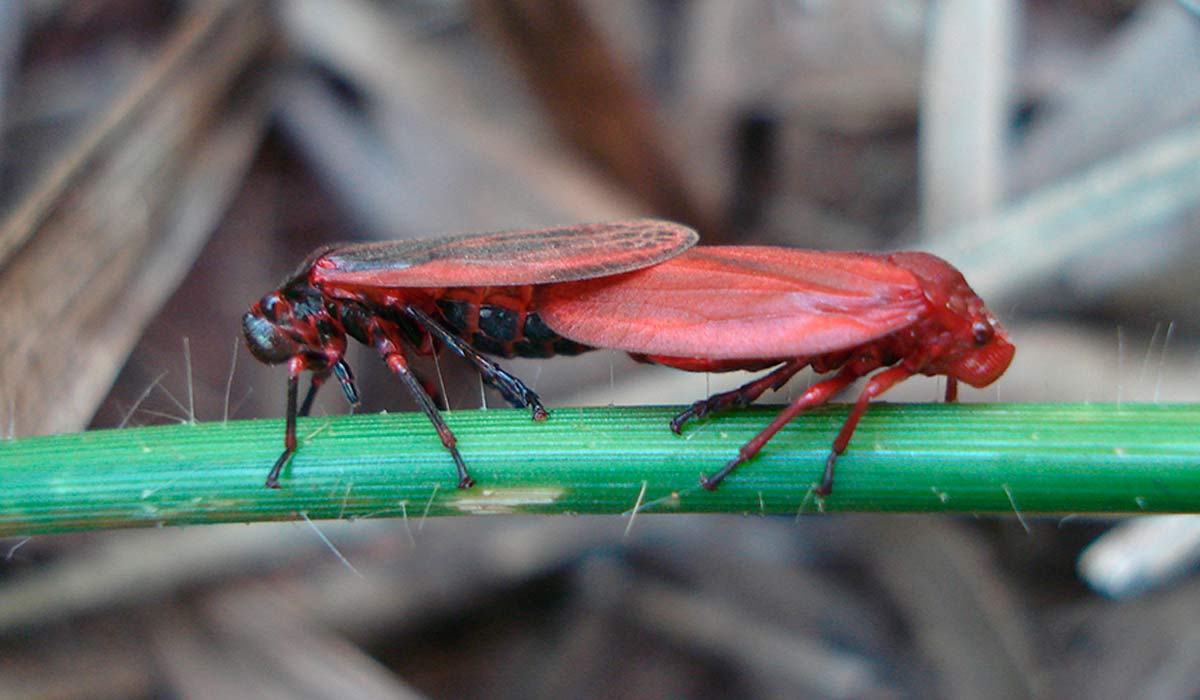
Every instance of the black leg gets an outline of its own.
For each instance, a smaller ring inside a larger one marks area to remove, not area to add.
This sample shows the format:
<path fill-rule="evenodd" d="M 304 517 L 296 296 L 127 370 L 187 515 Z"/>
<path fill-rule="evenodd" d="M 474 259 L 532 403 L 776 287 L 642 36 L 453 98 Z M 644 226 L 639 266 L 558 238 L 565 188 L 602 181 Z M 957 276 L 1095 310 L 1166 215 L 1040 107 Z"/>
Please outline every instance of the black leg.
<path fill-rule="evenodd" d="M 295 452 L 297 445 L 296 431 L 297 411 L 298 376 L 290 375 L 288 381 L 287 411 L 286 416 L 285 448 L 270 471 L 265 482 L 266 488 L 279 489 L 278 478 L 283 468 Z M 315 388 L 310 387 L 309 392 L 310 397 L 315 392 Z M 314 382 L 318 387 L 319 383 Z"/>
<path fill-rule="evenodd" d="M 317 393 L 329 376 L 331 371 L 335 373 L 342 387 L 347 400 L 353 405 L 358 405 L 358 396 L 351 371 L 344 361 L 340 360 L 331 369 L 313 374 L 309 387 L 303 400 L 297 409 L 298 385 L 298 376 L 289 376 L 288 393 L 287 424 L 285 436 L 285 449 L 269 472 L 265 485 L 269 488 L 279 489 L 278 479 L 282 470 L 296 451 L 297 447 L 296 427 L 297 417 L 305 417 L 309 415 Z"/>
<path fill-rule="evenodd" d="M 444 344 L 474 365 L 486 383 L 496 389 L 506 401 L 516 408 L 530 408 L 533 420 L 538 421 L 546 419 L 548 415 L 537 394 L 526 386 L 522 381 L 482 355 L 461 338 L 452 334 L 427 313 L 414 306 L 406 306 L 404 310 L 415 322 Z"/>
<path fill-rule="evenodd" d="M 456 446 L 456 439 L 438 410 L 432 399 L 409 369 L 401 354 L 395 353 L 387 355 L 384 359 L 387 365 L 403 382 L 424 413 L 433 425 L 446 449 L 451 453 L 459 479 L 458 488 L 465 489 L 472 487 L 475 482 L 468 472 L 463 459 Z"/>
<path fill-rule="evenodd" d="M 349 366 L 344 361 L 339 359 L 333 366 L 333 370 L 341 385 L 347 402 L 352 406 L 357 406 L 359 402 L 359 397 L 357 389 L 354 383 L 354 378 Z"/>
<path fill-rule="evenodd" d="M 312 375 L 309 388 L 301 405 L 298 412 L 298 417 L 307 417 L 310 413 L 313 402 L 318 391 L 329 375 L 329 371 L 315 373 Z"/>

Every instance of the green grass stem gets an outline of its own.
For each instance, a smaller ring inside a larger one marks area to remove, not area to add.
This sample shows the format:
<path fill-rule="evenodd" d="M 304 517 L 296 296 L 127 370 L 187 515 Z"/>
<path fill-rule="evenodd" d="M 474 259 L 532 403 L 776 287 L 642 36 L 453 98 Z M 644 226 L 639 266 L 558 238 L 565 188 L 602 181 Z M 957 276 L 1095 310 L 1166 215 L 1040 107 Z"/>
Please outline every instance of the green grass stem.
<path fill-rule="evenodd" d="M 849 409 L 830 406 L 795 419 L 754 460 L 741 468 L 714 494 L 698 488 L 698 474 L 714 472 L 771 419 L 778 408 L 762 407 L 734 412 L 690 425 L 682 437 L 670 433 L 666 424 L 677 409 L 668 407 L 559 409 L 543 424 L 516 410 L 454 411 L 446 416 L 478 485 L 466 491 L 455 489 L 452 464 L 424 416 L 415 413 L 309 418 L 300 422 L 301 448 L 275 491 L 263 487 L 263 478 L 282 446 L 282 419 L 132 428 L 0 441 L 0 536 L 109 528 L 294 519 L 304 514 L 313 519 L 535 513 L 662 513 L 707 512 L 792 515 L 828 511 L 1087 513 L 1200 512 L 1200 404 L 1077 404 L 882 404 L 871 407 L 839 463 L 834 495 L 822 500 L 812 494 L 830 444 Z"/>

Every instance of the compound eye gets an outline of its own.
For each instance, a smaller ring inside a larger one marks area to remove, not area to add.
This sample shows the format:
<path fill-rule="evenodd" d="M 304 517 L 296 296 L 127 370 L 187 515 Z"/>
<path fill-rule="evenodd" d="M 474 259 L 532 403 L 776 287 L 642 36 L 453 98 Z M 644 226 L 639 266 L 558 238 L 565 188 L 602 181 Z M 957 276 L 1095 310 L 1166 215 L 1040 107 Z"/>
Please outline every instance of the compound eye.
<path fill-rule="evenodd" d="M 278 320 L 278 317 L 283 301 L 278 295 L 273 293 L 265 297 L 262 302 L 261 308 L 265 317 L 269 320 L 274 321 Z"/>
<path fill-rule="evenodd" d="M 980 321 L 974 323 L 972 327 L 973 338 L 977 346 L 982 346 L 992 341 L 994 337 L 994 330 L 989 324 Z"/>
<path fill-rule="evenodd" d="M 249 350 L 259 360 L 268 364 L 276 364 L 286 361 L 302 350 L 298 343 L 274 323 L 253 311 L 249 311 L 243 317 L 243 333 Z"/>

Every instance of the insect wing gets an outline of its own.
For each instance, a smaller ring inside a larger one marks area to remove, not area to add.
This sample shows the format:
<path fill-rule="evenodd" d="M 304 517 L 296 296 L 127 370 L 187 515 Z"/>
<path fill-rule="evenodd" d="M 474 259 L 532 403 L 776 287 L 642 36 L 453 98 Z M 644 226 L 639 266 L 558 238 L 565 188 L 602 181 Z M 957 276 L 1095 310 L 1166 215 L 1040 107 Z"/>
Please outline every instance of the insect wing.
<path fill-rule="evenodd" d="M 366 287 L 446 287 L 523 285 L 573 281 L 627 272 L 660 263 L 694 246 L 698 239 L 697 233 L 688 227 L 662 220 L 644 219 L 531 230 L 488 233 L 436 239 L 423 239 L 344 246 L 330 251 L 313 263 L 313 282 Z"/>
<path fill-rule="evenodd" d="M 583 344 L 657 356 L 732 359 L 803 357 L 849 349 L 900 329 L 921 318 L 929 308 L 915 275 L 874 255 L 858 253 L 832 253 L 768 247 L 697 247 L 657 266 L 615 277 L 538 287 L 535 302 L 545 324 L 563 336 Z"/>

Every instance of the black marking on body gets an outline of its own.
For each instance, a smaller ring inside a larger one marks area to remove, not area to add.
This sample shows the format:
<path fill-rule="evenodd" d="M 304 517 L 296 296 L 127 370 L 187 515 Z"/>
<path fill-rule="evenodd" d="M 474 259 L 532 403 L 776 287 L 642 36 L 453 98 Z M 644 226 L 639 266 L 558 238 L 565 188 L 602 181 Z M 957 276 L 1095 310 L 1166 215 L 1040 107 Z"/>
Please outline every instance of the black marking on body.
<path fill-rule="evenodd" d="M 553 357 L 556 354 L 552 345 L 546 343 L 534 344 L 526 340 L 520 340 L 512 344 L 513 355 L 520 357 L 537 359 Z"/>
<path fill-rule="evenodd" d="M 561 337 L 556 332 L 549 328 L 537 313 L 527 313 L 523 330 L 522 335 L 525 340 L 534 345 L 551 344 Z"/>
<path fill-rule="evenodd" d="M 504 357 L 512 357 L 511 345 L 499 342 L 481 333 L 476 332 L 469 340 L 472 347 L 481 352 L 495 356 Z"/>
<path fill-rule="evenodd" d="M 332 320 L 326 316 L 318 316 L 316 323 L 316 327 L 319 334 L 325 337 L 329 337 L 334 336 L 338 332 Z"/>
<path fill-rule="evenodd" d="M 502 306 L 488 304 L 479 308 L 478 327 L 479 332 L 493 340 L 503 343 L 510 344 L 516 340 L 518 335 L 518 328 L 519 312 Z"/>
<path fill-rule="evenodd" d="M 440 316 L 445 323 L 450 329 L 459 333 L 464 333 L 474 325 L 473 312 L 478 306 L 465 300 L 442 297 L 436 302 Z"/>
<path fill-rule="evenodd" d="M 574 341 L 560 337 L 553 345 L 554 353 L 558 355 L 566 355 L 571 356 L 580 354 L 592 350 L 590 346 L 583 345 Z"/>
<path fill-rule="evenodd" d="M 489 303 L 479 303 L 475 300 L 442 296 L 436 300 L 436 314 L 451 333 L 463 339 L 479 352 L 498 357 L 548 358 L 557 355 L 577 355 L 592 348 L 564 338 L 547 326 L 537 313 L 524 311 L 525 303 L 518 298 L 504 295 L 489 297 Z"/>

